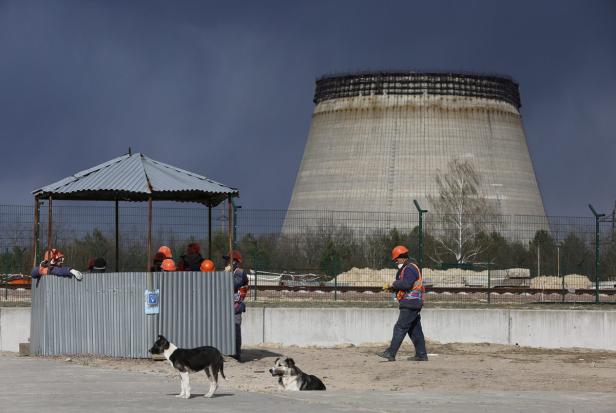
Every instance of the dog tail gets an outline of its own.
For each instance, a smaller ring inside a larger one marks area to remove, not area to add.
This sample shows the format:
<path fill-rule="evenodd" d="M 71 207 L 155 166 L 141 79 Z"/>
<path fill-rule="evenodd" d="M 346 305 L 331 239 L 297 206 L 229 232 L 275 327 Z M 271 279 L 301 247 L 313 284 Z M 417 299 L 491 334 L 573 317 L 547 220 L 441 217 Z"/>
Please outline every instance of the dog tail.
<path fill-rule="evenodd" d="M 224 373 L 223 367 L 222 363 L 221 365 L 220 372 L 222 377 L 226 380 L 227 380 L 227 379 Z"/>
<path fill-rule="evenodd" d="M 221 355 L 219 362 L 220 372 L 220 373 L 222 377 L 226 380 L 228 380 L 227 379 L 224 373 L 224 360 Z"/>

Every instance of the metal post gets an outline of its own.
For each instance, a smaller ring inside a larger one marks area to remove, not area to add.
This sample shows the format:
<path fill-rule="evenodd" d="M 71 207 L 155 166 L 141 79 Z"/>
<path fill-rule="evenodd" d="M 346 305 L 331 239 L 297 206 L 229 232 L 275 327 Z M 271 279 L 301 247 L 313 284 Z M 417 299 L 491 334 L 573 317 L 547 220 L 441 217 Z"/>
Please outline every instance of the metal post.
<path fill-rule="evenodd" d="M 47 245 L 47 250 L 50 250 L 52 247 L 52 223 L 53 219 L 52 198 L 53 197 L 49 196 L 48 201 L 48 224 Z"/>
<path fill-rule="evenodd" d="M 115 200 L 115 272 L 119 272 L 119 202 L 117 198 Z"/>
<path fill-rule="evenodd" d="M 614 201 L 614 209 L 612 209 L 612 242 L 614 242 L 614 237 L 616 234 L 616 201 Z"/>
<path fill-rule="evenodd" d="M 491 302 L 491 267 L 489 262 L 487 265 L 487 267 L 488 275 L 487 273 L 488 279 L 488 288 L 487 299 L 489 305 Z"/>
<path fill-rule="evenodd" d="M 211 204 L 208 204 L 208 257 L 211 261 L 212 257 L 212 208 Z"/>
<path fill-rule="evenodd" d="M 254 280 L 253 297 L 253 301 L 257 301 L 257 281 L 258 277 L 257 264 L 257 258 L 256 251 L 253 257 L 253 262 Z"/>
<path fill-rule="evenodd" d="M 228 197 L 228 224 L 229 252 L 228 256 L 229 256 L 230 265 L 232 265 L 232 261 L 233 241 L 233 225 L 232 202 L 232 197 L 230 194 Z"/>
<path fill-rule="evenodd" d="M 34 204 L 34 214 L 33 237 L 33 267 L 37 266 L 38 262 L 39 262 L 38 257 L 38 249 L 40 229 L 40 202 L 38 197 L 35 197 Z"/>
<path fill-rule="evenodd" d="M 147 255 L 148 260 L 146 264 L 147 277 L 146 280 L 146 289 L 152 292 L 153 288 L 153 275 L 150 269 L 152 249 L 152 198 L 150 195 L 148 198 L 148 212 L 147 245 L 148 250 Z"/>
<path fill-rule="evenodd" d="M 560 244 L 558 244 L 557 247 L 557 277 L 560 277 Z"/>
<path fill-rule="evenodd" d="M 420 206 L 417 200 L 413 200 L 414 204 L 418 212 L 419 216 L 419 220 L 418 247 L 418 260 L 419 268 L 423 270 L 423 214 L 428 212 L 428 210 L 423 210 Z"/>
<path fill-rule="evenodd" d="M 237 206 L 233 200 L 232 199 L 233 215 L 233 237 L 234 243 L 237 242 L 237 210 L 242 208 L 240 207 L 242 206 Z"/>
<path fill-rule="evenodd" d="M 558 244 L 557 245 L 557 276 L 561 278 L 560 263 L 560 251 L 561 243 L 560 243 Z M 561 285 L 562 291 L 562 301 L 564 304 L 566 295 L 565 288 L 565 282 L 564 273 L 561 280 L 562 286 Z"/>
<path fill-rule="evenodd" d="M 334 301 L 337 301 L 337 292 L 338 294 L 337 288 L 338 284 L 337 286 L 337 274 L 334 279 L 334 285 L 335 289 L 334 290 Z"/>
<path fill-rule="evenodd" d="M 595 285 L 595 303 L 599 303 L 599 242 L 600 244 L 599 237 L 599 219 L 600 218 L 596 217 L 596 222 L 595 245 Z"/>
<path fill-rule="evenodd" d="M 591 204 L 588 205 L 595 217 L 596 222 L 595 241 L 595 303 L 599 303 L 599 247 L 600 243 L 599 238 L 599 229 L 600 231 L 599 225 L 600 219 L 606 215 L 597 213 Z"/>
<path fill-rule="evenodd" d="M 537 274 L 538 278 L 541 274 L 540 269 L 540 244 L 538 241 L 537 246 Z"/>

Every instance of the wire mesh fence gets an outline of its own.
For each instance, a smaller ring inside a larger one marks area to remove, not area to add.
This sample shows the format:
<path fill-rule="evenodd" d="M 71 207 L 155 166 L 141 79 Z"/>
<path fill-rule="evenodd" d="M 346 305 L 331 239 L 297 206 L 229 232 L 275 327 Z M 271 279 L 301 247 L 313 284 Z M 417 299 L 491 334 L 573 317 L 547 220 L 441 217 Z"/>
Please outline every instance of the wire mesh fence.
<path fill-rule="evenodd" d="M 426 214 L 420 231 L 418 212 L 412 211 L 397 214 L 365 212 L 262 210 L 239 208 L 229 217 L 225 206 L 212 210 L 211 247 L 208 238 L 208 209 L 201 206 L 162 206 L 154 207 L 153 226 L 153 247 L 169 245 L 178 259 L 189 243 L 200 243 L 202 256 L 211 258 L 219 269 L 223 268 L 223 259 L 228 247 L 228 220 L 232 219 L 235 245 L 242 253 L 251 283 L 249 299 L 261 302 L 288 301 L 389 302 L 393 297 L 381 288 L 395 278 L 395 270 L 390 260 L 390 252 L 394 245 L 408 245 L 411 256 L 418 258 L 421 250 L 427 303 L 445 303 L 504 304 L 546 302 L 616 302 L 616 245 L 613 219 L 599 221 L 598 234 L 594 217 L 478 216 L 455 216 Z M 91 259 L 101 257 L 106 260 L 108 271 L 115 269 L 115 210 L 112 204 L 64 204 L 54 202 L 51 244 L 64 251 L 69 266 L 85 271 Z M 29 291 L 20 274 L 28 274 L 40 257 L 33 257 L 33 206 L 0 206 L 0 300 L 29 300 Z M 121 204 L 119 211 L 119 253 L 118 270 L 123 271 L 144 271 L 147 267 L 147 208 L 133 204 Z M 48 242 L 48 218 L 44 204 L 41 209 L 38 250 L 44 249 Z M 596 236 L 599 240 L 599 256 L 595 261 Z"/>

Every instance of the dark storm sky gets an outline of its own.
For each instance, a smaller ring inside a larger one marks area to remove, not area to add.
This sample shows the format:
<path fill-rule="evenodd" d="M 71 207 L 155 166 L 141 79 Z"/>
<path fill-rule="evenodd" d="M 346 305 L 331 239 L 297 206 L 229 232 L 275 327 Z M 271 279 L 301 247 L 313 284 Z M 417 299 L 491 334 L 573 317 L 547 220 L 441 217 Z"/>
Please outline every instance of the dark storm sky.
<path fill-rule="evenodd" d="M 126 152 L 128 146 L 153 158 L 203 174 L 241 189 L 241 205 L 252 208 L 287 208 L 310 124 L 315 79 L 324 74 L 343 71 L 394 69 L 468 71 L 509 74 L 520 83 L 524 127 L 548 215 L 589 215 L 588 202 L 605 212 L 612 211 L 616 193 L 616 1 L 443 1 L 439 2 L 387 1 L 226 2 L 186 1 L 0 1 L 0 138 L 3 150 L 0 172 L 0 203 L 32 203 L 31 190 Z"/>

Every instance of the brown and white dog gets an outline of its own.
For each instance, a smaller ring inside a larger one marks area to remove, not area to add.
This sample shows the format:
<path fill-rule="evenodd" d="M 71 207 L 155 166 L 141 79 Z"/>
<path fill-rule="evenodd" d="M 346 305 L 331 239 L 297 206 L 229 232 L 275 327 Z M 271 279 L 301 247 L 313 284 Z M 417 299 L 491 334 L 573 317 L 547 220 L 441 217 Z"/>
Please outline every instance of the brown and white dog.
<path fill-rule="evenodd" d="M 294 360 L 291 358 L 276 358 L 274 367 L 269 370 L 272 376 L 278 376 L 278 383 L 281 390 L 301 391 L 318 390 L 326 390 L 326 387 L 320 379 L 313 375 L 309 375 L 301 371 L 295 364 Z"/>
<path fill-rule="evenodd" d="M 222 355 L 219 350 L 211 346 L 207 346 L 190 349 L 186 349 L 178 348 L 163 336 L 159 335 L 149 352 L 153 354 L 162 354 L 179 373 L 181 381 L 181 392 L 176 397 L 186 398 L 187 399 L 191 397 L 191 390 L 189 380 L 189 374 L 203 370 L 207 376 L 210 382 L 210 388 L 205 397 L 212 397 L 218 386 L 218 372 L 226 379 L 223 369 L 224 360 Z"/>

